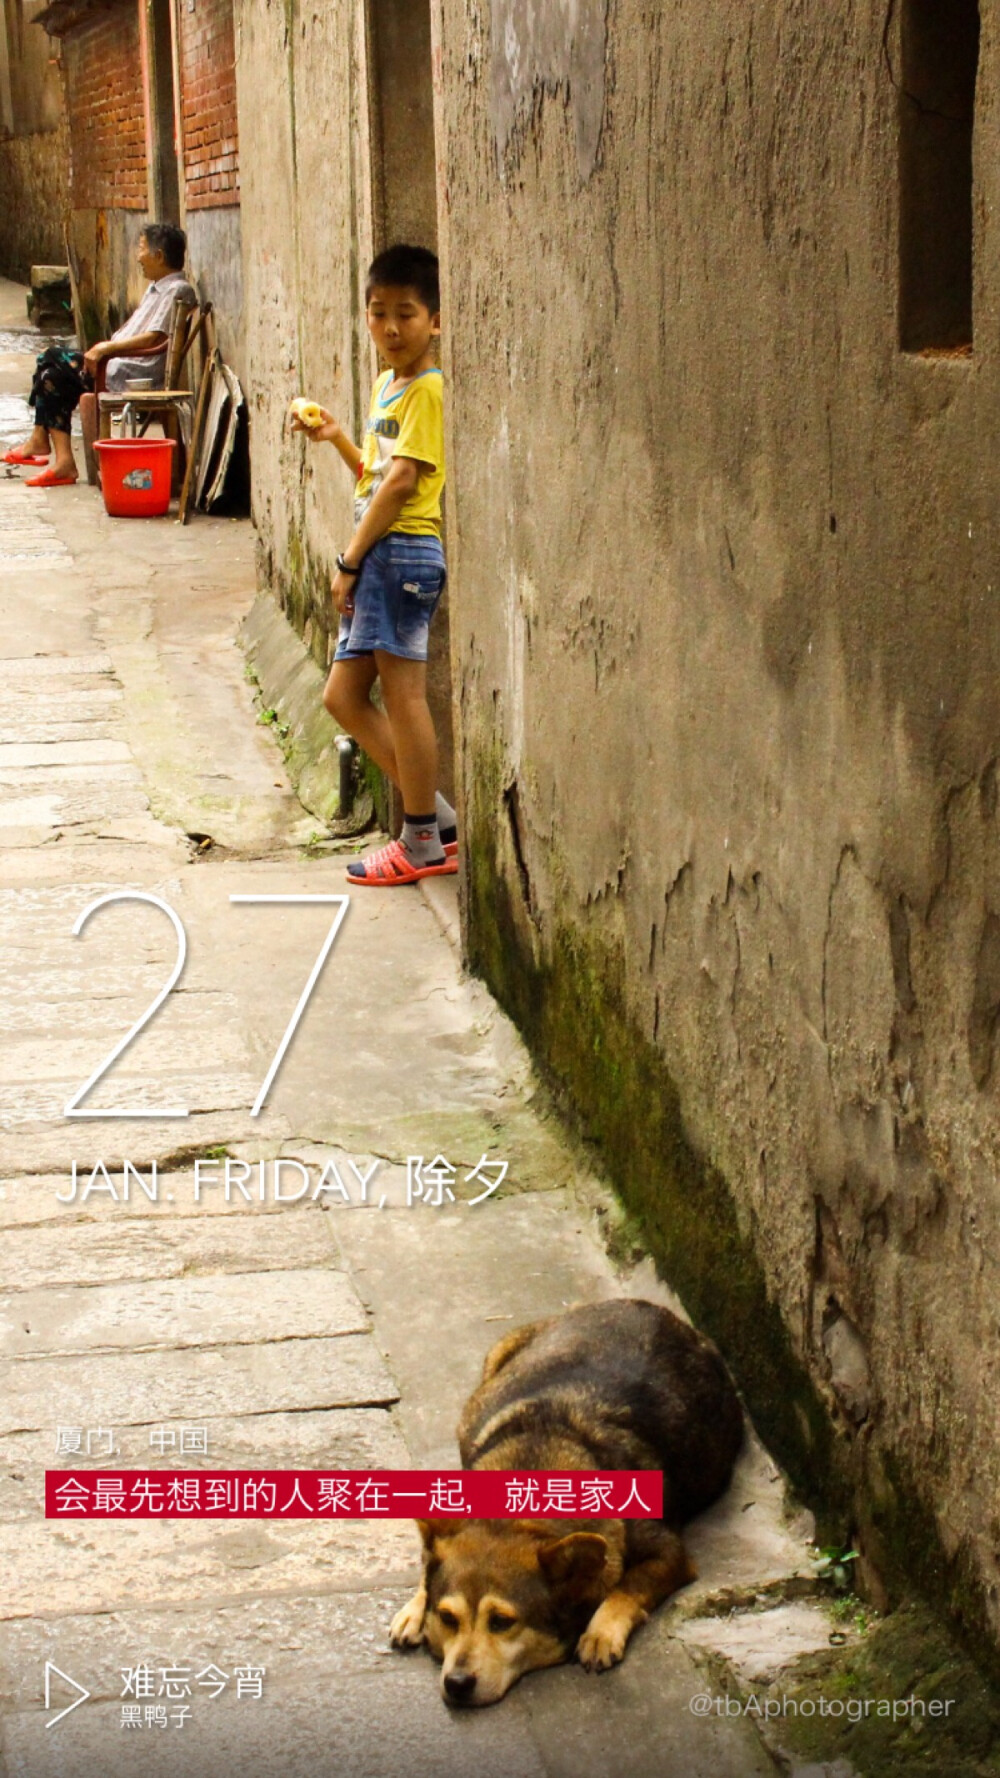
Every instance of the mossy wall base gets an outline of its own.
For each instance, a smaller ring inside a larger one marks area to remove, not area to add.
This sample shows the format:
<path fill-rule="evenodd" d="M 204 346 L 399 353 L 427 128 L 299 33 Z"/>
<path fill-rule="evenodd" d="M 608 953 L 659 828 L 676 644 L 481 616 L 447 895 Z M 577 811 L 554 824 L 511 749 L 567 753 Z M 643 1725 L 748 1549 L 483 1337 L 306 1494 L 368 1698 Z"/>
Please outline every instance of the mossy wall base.
<path fill-rule="evenodd" d="M 752 1238 L 741 1230 L 732 1196 L 718 1170 L 699 1161 L 685 1136 L 678 1094 L 660 1052 L 631 1026 L 625 1005 L 622 959 L 595 941 L 563 927 L 541 957 L 521 941 L 522 920 L 498 864 L 492 826 L 482 823 L 469 835 L 469 961 L 522 1031 L 536 1059 L 567 1097 L 584 1138 L 598 1147 L 604 1169 L 641 1227 L 652 1254 L 696 1321 L 724 1350 L 762 1436 L 784 1463 L 797 1487 L 823 1511 L 830 1539 L 847 1536 L 850 1507 L 847 1467 L 813 1384 L 795 1356 L 778 1307 L 770 1298 Z"/>
<path fill-rule="evenodd" d="M 816 1515 L 818 1543 L 844 1548 L 860 1541 L 877 1593 L 894 1604 L 919 1591 L 949 1618 L 975 1660 L 1000 1684 L 1000 1669 L 984 1600 L 967 1550 L 947 1555 L 933 1513 L 894 1456 L 847 1437 L 829 1392 L 796 1351 L 780 1307 L 769 1290 L 752 1219 L 741 1219 L 734 1193 L 718 1169 L 698 1156 L 685 1130 L 679 1093 L 661 1052 L 637 1026 L 628 1009 L 624 956 L 583 922 L 574 930 L 561 925 L 544 944 L 524 902 L 524 881 L 496 841 L 506 824 L 489 818 L 483 795 L 473 795 L 468 812 L 466 927 L 468 959 L 521 1030 L 580 1133 L 599 1153 L 601 1166 L 635 1220 L 666 1281 L 678 1292 L 695 1322 L 717 1341 L 732 1370 L 758 1432 Z M 495 761 L 489 760 L 479 783 L 483 791 L 496 782 Z"/>

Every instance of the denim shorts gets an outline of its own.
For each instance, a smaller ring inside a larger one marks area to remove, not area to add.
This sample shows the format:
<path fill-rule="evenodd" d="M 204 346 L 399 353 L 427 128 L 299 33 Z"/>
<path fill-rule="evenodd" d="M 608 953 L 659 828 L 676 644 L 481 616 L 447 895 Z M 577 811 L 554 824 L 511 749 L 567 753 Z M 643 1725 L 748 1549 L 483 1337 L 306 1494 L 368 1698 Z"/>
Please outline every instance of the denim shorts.
<path fill-rule="evenodd" d="M 429 624 L 444 588 L 446 569 L 441 541 L 435 536 L 389 532 L 371 548 L 354 583 L 354 614 L 342 615 L 335 660 L 340 661 L 380 651 L 412 660 L 427 660 Z"/>

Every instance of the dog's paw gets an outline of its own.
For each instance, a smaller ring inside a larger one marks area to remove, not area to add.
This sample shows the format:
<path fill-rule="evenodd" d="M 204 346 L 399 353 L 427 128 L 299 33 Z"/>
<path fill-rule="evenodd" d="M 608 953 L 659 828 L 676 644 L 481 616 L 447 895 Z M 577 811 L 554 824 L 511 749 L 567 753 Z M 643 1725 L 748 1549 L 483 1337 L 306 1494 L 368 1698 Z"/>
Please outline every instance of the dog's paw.
<path fill-rule="evenodd" d="M 424 1622 L 426 1610 L 426 1595 L 422 1587 L 407 1604 L 395 1615 L 390 1627 L 390 1641 L 393 1647 L 404 1648 L 419 1646 L 424 1641 Z"/>
<path fill-rule="evenodd" d="M 577 1659 L 588 1672 L 603 1672 L 622 1660 L 630 1636 L 638 1620 L 633 1601 L 609 1598 L 595 1612 L 577 1646 Z"/>

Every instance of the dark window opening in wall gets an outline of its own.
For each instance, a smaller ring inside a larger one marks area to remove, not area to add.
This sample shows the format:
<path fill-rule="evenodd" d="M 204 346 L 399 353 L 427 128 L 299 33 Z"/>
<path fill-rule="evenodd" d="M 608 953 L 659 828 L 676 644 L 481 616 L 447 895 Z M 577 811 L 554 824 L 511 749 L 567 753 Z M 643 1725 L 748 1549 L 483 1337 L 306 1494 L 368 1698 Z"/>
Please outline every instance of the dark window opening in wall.
<path fill-rule="evenodd" d="M 900 276 L 899 329 L 901 349 L 912 352 L 972 349 L 973 190 L 973 134 L 980 23 L 977 0 L 904 0 L 901 22 L 900 135 Z"/>
<path fill-rule="evenodd" d="M 171 0 L 146 0 L 146 38 L 148 50 L 148 105 L 150 148 L 149 171 L 149 208 L 151 216 L 156 220 L 180 223 L 180 185 L 177 134 L 177 101 L 171 13 Z"/>
<path fill-rule="evenodd" d="M 406 241 L 436 250 L 436 192 L 430 16 L 430 0 L 368 0 L 369 75 L 375 251 L 395 242 Z"/>

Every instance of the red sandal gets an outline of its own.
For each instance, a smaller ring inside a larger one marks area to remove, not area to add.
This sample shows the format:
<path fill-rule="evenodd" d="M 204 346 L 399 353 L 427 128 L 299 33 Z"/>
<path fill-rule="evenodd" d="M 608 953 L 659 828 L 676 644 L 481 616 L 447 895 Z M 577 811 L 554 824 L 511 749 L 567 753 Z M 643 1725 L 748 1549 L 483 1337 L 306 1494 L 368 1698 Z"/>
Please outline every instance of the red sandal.
<path fill-rule="evenodd" d="M 47 465 L 49 461 L 49 455 L 36 455 L 27 453 L 16 447 L 12 447 L 3 455 L 3 463 L 21 466 L 36 466 Z"/>
<path fill-rule="evenodd" d="M 456 873 L 458 868 L 457 856 L 446 856 L 441 863 L 430 865 L 414 865 L 400 842 L 395 840 L 347 868 L 347 876 L 352 884 L 379 887 L 399 886 L 415 882 L 425 877 Z"/>
<path fill-rule="evenodd" d="M 38 475 L 26 478 L 24 485 L 29 487 L 46 488 L 75 485 L 79 476 L 60 476 L 52 469 L 47 468 Z"/>

